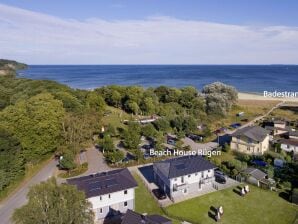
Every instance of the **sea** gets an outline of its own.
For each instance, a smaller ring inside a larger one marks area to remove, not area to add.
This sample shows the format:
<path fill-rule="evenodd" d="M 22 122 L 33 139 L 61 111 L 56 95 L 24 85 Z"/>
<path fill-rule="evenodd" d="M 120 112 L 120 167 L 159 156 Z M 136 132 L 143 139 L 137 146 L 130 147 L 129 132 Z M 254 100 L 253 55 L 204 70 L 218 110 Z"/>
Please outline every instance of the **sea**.
<path fill-rule="evenodd" d="M 298 92 L 298 65 L 30 65 L 28 69 L 19 71 L 18 76 L 33 79 L 38 79 L 53 80 L 67 85 L 74 88 L 83 89 L 92 89 L 108 85 L 136 85 L 146 87 L 155 87 L 163 85 L 174 87 L 178 87 L 193 86 L 200 90 L 204 85 L 218 81 L 236 87 L 238 91 L 252 93 L 263 93 L 263 91 L 289 91 Z"/>

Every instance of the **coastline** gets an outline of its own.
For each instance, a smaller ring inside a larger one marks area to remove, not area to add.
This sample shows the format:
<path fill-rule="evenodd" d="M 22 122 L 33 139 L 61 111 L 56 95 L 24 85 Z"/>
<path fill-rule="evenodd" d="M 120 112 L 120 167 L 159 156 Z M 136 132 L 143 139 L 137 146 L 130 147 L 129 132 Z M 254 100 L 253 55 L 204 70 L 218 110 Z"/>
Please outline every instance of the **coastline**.
<path fill-rule="evenodd" d="M 298 102 L 298 98 L 285 98 L 269 97 L 264 97 L 262 94 L 250 93 L 239 92 L 238 95 L 238 99 L 241 100 L 255 100 L 262 101 L 260 100 L 267 101 L 279 101 L 294 102 Z"/>

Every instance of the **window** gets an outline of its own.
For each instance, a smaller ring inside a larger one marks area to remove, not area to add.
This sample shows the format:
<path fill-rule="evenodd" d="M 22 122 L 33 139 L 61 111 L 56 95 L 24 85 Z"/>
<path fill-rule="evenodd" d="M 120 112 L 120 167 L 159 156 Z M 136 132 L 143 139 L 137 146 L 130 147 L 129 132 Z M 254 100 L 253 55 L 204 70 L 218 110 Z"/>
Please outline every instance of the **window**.
<path fill-rule="evenodd" d="M 188 175 L 189 179 L 191 176 L 192 175 Z"/>
<path fill-rule="evenodd" d="M 210 171 L 212 170 L 208 170 L 208 173 L 212 172 Z"/>
<path fill-rule="evenodd" d="M 174 181 L 177 181 L 177 178 L 175 178 Z"/>
<path fill-rule="evenodd" d="M 128 203 L 126 202 L 124 202 L 124 207 L 127 207 Z"/>
<path fill-rule="evenodd" d="M 199 173 L 195 173 L 195 176 L 199 175 L 197 174 Z"/>
<path fill-rule="evenodd" d="M 182 175 L 181 179 L 181 183 L 184 183 L 184 177 Z"/>
<path fill-rule="evenodd" d="M 187 193 L 187 189 L 185 188 L 183 191 L 184 195 L 185 194 Z"/>
<path fill-rule="evenodd" d="M 127 190 L 124 190 L 124 194 L 127 194 Z"/>
<path fill-rule="evenodd" d="M 102 214 L 103 213 L 103 209 L 101 207 L 99 213 Z"/>
<path fill-rule="evenodd" d="M 102 196 L 100 196 L 100 200 L 102 200 Z"/>
<path fill-rule="evenodd" d="M 111 198 L 111 195 L 109 193 L 109 198 Z"/>

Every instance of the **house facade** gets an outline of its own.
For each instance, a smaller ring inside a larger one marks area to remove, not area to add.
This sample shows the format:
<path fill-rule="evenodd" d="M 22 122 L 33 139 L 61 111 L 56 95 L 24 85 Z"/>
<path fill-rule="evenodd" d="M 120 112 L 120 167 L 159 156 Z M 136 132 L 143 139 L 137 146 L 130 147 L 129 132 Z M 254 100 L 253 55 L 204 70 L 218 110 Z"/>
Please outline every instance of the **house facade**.
<path fill-rule="evenodd" d="M 135 189 L 137 186 L 137 184 L 133 177 L 127 169 L 120 169 L 106 172 L 98 173 L 87 176 L 76 178 L 66 180 L 68 184 L 75 185 L 79 190 L 84 191 L 87 199 L 91 202 L 95 216 L 95 221 L 100 221 L 105 219 L 111 217 L 125 213 L 129 209 L 134 211 L 135 197 Z"/>
<path fill-rule="evenodd" d="M 269 133 L 264 128 L 257 126 L 249 126 L 240 129 L 235 132 L 231 135 L 232 139 L 230 145 L 231 149 L 237 151 L 244 153 L 257 155 L 261 155 L 268 150 L 269 150 Z"/>
<path fill-rule="evenodd" d="M 214 180 L 214 169 L 217 167 L 201 156 L 184 156 L 157 162 L 153 164 L 154 175 L 154 179 L 156 183 L 159 187 L 162 190 L 168 195 L 170 199 L 175 201 L 175 199 L 200 191 L 207 185 L 211 185 Z"/>
<path fill-rule="evenodd" d="M 281 149 L 287 152 L 294 152 L 294 154 L 298 154 L 298 139 L 283 139 L 281 140 L 280 141 L 281 146 L 280 144 Z"/>

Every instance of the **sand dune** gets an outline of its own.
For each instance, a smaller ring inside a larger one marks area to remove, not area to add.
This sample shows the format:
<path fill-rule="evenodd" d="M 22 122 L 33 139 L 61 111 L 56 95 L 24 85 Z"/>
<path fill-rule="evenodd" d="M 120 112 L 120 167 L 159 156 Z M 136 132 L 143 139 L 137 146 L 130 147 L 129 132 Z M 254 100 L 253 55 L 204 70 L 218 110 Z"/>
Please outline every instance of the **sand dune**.
<path fill-rule="evenodd" d="M 285 98 L 269 97 L 265 97 L 262 95 L 247 93 L 238 93 L 238 98 L 241 100 L 264 100 L 269 101 L 267 100 L 277 101 L 281 101 L 294 102 L 298 102 L 298 98 Z"/>

